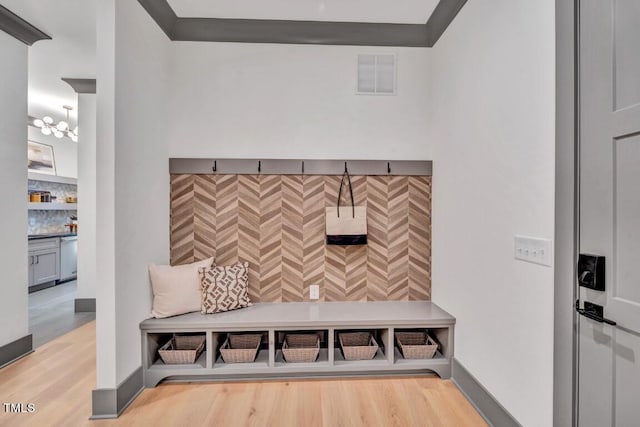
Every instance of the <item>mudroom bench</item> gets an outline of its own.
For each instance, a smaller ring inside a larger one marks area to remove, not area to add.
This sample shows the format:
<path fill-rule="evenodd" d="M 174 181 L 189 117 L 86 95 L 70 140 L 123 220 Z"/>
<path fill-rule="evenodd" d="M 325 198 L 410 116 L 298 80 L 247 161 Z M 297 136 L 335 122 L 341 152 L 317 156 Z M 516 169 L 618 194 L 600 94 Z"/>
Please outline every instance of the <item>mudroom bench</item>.
<path fill-rule="evenodd" d="M 341 302 L 257 303 L 245 309 L 210 315 L 193 313 L 162 319 L 146 319 L 140 325 L 142 336 L 142 356 L 145 387 L 154 387 L 163 380 L 175 381 L 260 379 L 275 378 L 359 376 L 438 374 L 442 378 L 450 378 L 453 352 L 455 318 L 431 302 L 413 301 L 390 301 L 386 302 Z M 165 364 L 157 352 L 161 346 L 179 334 L 201 334 L 205 340 L 204 350 L 193 364 Z M 288 363 L 283 357 L 282 344 L 287 334 L 292 332 L 318 334 L 320 344 L 319 354 L 313 362 Z M 254 333 L 262 336 L 256 358 L 248 363 L 225 363 L 220 348 L 231 333 Z M 404 359 L 395 339 L 398 332 L 425 332 L 436 341 L 438 348 L 432 359 Z M 371 360 L 346 360 L 340 348 L 339 337 L 342 332 L 369 332 L 380 347 Z"/>

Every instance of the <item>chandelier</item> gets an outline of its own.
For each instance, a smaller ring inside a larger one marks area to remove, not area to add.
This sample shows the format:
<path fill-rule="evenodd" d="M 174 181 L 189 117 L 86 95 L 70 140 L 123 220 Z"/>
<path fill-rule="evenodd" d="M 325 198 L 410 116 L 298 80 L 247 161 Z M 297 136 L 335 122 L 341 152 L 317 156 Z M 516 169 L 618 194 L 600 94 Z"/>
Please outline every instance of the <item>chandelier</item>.
<path fill-rule="evenodd" d="M 56 124 L 50 116 L 46 116 L 41 119 L 34 119 L 33 124 L 40 129 L 42 134 L 47 135 L 53 135 L 59 139 L 65 136 L 69 137 L 72 141 L 77 142 L 78 140 L 78 129 L 77 125 L 72 131 L 69 124 L 69 112 L 74 108 L 65 104 L 63 107 L 66 111 L 67 121 L 62 120 Z"/>

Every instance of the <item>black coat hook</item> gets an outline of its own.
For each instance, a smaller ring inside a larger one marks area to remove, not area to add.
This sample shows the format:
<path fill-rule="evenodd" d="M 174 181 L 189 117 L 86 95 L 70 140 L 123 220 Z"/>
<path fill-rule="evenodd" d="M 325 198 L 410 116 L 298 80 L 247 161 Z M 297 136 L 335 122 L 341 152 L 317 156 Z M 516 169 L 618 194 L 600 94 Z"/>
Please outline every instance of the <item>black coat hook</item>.
<path fill-rule="evenodd" d="M 261 161 L 258 161 L 258 172 L 261 173 Z"/>
<path fill-rule="evenodd" d="M 305 165 L 304 161 L 302 161 L 301 172 L 304 176 L 305 170 Z"/>
<path fill-rule="evenodd" d="M 387 173 L 390 174 L 391 174 L 390 162 L 388 162 L 387 165 Z"/>
<path fill-rule="evenodd" d="M 345 167 L 344 172 L 347 173 L 348 171 L 347 164 L 346 160 L 344 163 Z"/>
<path fill-rule="evenodd" d="M 213 164 L 212 170 L 214 173 L 217 172 L 217 161 L 214 161 L 214 166 Z"/>

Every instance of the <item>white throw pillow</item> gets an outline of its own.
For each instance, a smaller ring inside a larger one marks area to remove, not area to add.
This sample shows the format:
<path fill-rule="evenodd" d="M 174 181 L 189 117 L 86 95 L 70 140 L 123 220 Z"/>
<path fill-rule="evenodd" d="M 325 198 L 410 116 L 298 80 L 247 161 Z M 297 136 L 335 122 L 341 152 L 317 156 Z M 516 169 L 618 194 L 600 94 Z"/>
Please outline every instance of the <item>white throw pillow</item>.
<path fill-rule="evenodd" d="M 154 296 L 151 316 L 157 318 L 163 318 L 201 310 L 201 284 L 199 272 L 199 268 L 209 268 L 213 263 L 213 257 L 208 259 L 190 264 L 174 266 L 149 264 L 149 272 Z"/>

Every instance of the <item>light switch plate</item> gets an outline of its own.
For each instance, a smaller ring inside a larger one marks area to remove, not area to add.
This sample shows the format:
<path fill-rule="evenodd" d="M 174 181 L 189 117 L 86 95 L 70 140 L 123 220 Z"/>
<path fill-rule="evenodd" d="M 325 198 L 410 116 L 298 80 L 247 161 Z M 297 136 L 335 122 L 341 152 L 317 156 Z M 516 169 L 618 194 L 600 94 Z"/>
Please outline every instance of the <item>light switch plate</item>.
<path fill-rule="evenodd" d="M 514 238 L 514 253 L 515 259 L 542 265 L 547 266 L 552 266 L 552 240 L 548 239 L 536 238 L 516 235 Z"/>
<path fill-rule="evenodd" d="M 311 285 L 310 288 L 310 299 L 313 300 L 318 300 L 319 298 L 319 285 Z"/>

